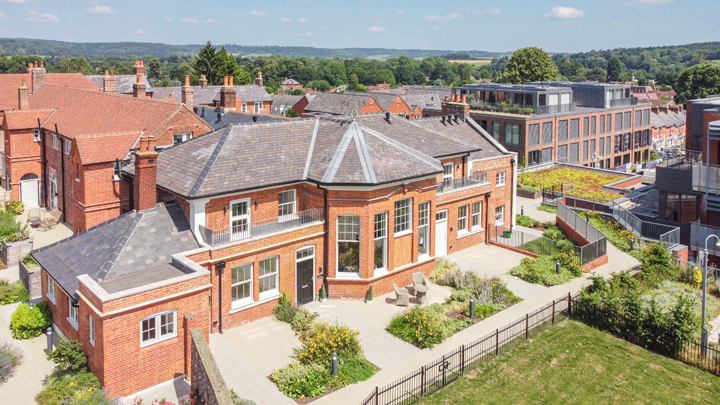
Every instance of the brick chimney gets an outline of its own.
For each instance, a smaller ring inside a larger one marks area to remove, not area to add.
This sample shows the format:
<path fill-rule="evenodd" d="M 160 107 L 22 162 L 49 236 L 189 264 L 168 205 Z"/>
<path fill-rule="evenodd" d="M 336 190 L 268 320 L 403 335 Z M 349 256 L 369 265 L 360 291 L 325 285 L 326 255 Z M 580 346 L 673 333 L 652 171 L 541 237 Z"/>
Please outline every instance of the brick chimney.
<path fill-rule="evenodd" d="M 133 97 L 144 98 L 146 95 L 146 86 L 143 82 L 142 79 L 142 75 L 138 74 L 136 77 L 136 83 L 133 84 Z"/>
<path fill-rule="evenodd" d="M 137 60 L 136 63 L 133 68 L 133 74 L 136 75 L 145 75 L 145 68 L 142 60 Z"/>
<path fill-rule="evenodd" d="M 441 103 L 442 115 L 445 116 L 459 114 L 463 120 L 470 115 L 470 107 L 466 99 L 466 95 L 452 94 L 448 101 L 448 96 L 446 96 L 445 101 Z"/>
<path fill-rule="evenodd" d="M 140 211 L 153 208 L 156 204 L 156 185 L 157 163 L 158 152 L 155 151 L 155 140 L 142 135 L 140 140 L 139 149 L 135 154 L 135 176 L 133 180 L 133 205 L 136 210 Z"/>
<path fill-rule="evenodd" d="M 231 77 L 225 76 L 223 86 L 220 91 L 220 108 L 224 111 L 236 111 L 236 95 L 237 91 L 233 84 L 234 77 L 230 76 Z"/>
<path fill-rule="evenodd" d="M 193 107 L 194 97 L 194 89 L 190 86 L 189 75 L 185 75 L 185 83 L 183 87 L 182 85 L 181 91 L 182 103 L 186 105 L 189 109 Z"/>
<path fill-rule="evenodd" d="M 262 76 L 262 72 L 259 71 L 257 74 L 257 78 L 255 80 L 255 85 L 262 87 L 264 86 L 264 82 Z"/>
<path fill-rule="evenodd" d="M 201 75 L 199 80 L 199 84 L 201 88 L 207 88 L 208 82 L 205 75 Z"/>
<path fill-rule="evenodd" d="M 46 83 L 46 76 L 47 72 L 44 66 L 44 61 L 40 61 L 40 65 L 38 68 L 38 63 L 39 62 L 35 61 L 32 69 L 30 69 L 31 79 L 31 93 L 33 93 L 43 85 Z"/>
<path fill-rule="evenodd" d="M 103 91 L 106 92 L 110 92 L 115 93 L 117 89 L 117 79 L 114 75 L 114 72 L 110 72 L 110 74 L 108 74 L 108 70 L 105 70 L 105 74 L 103 78 Z"/>
<path fill-rule="evenodd" d="M 18 87 L 18 105 L 20 110 L 29 110 L 29 101 L 30 91 L 26 83 L 26 79 L 22 79 L 22 83 L 20 87 Z"/>

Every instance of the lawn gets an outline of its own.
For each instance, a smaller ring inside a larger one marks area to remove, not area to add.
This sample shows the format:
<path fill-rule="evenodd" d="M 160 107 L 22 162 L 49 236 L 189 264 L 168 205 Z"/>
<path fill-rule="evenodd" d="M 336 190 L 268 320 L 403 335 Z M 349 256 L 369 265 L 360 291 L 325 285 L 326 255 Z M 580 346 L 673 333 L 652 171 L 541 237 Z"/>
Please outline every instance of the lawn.
<path fill-rule="evenodd" d="M 519 345 L 500 357 L 474 370 L 438 392 L 421 400 L 417 404 L 521 404 L 539 403 L 556 404 L 566 403 L 609 404 L 648 404 L 671 403 L 677 404 L 716 403 L 720 390 L 720 378 L 677 361 L 660 356 L 608 334 L 574 321 L 563 321 L 528 341 Z"/>
<path fill-rule="evenodd" d="M 578 195 L 587 198 L 604 199 L 611 200 L 620 197 L 620 194 L 615 193 L 601 189 L 603 186 L 625 178 L 622 176 L 598 173 L 591 171 L 562 167 L 536 172 L 525 172 L 518 176 L 518 187 L 525 187 L 554 188 L 557 190 L 561 190 L 566 193 Z"/>

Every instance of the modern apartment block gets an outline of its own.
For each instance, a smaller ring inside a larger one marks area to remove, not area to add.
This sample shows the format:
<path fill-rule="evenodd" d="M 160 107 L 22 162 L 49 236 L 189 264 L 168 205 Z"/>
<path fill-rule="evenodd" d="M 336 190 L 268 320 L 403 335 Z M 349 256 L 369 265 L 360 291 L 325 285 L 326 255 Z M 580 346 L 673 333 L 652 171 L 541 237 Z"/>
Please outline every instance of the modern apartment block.
<path fill-rule="evenodd" d="M 686 108 L 687 118 L 686 124 L 687 128 L 685 144 L 692 149 L 677 157 L 668 159 L 663 165 L 657 168 L 656 185 L 658 192 L 658 216 L 664 220 L 677 225 L 681 228 L 681 243 L 689 245 L 696 254 L 705 248 L 705 240 L 710 235 L 720 235 L 720 96 L 688 101 Z M 708 245 L 708 249 L 711 254 L 711 263 L 719 263 L 720 251 L 712 240 Z"/>
<path fill-rule="evenodd" d="M 648 159 L 651 145 L 650 105 L 638 105 L 636 98 L 632 97 L 628 86 L 618 84 L 557 82 L 539 82 L 520 85 L 490 83 L 465 85 L 453 88 L 453 100 L 465 99 L 470 105 L 470 116 L 507 149 L 518 153 L 524 163 L 532 165 L 553 161 L 565 162 L 599 168 L 613 168 L 630 163 L 639 163 Z M 424 115 L 429 116 L 442 114 L 439 109 L 425 108 Z"/>

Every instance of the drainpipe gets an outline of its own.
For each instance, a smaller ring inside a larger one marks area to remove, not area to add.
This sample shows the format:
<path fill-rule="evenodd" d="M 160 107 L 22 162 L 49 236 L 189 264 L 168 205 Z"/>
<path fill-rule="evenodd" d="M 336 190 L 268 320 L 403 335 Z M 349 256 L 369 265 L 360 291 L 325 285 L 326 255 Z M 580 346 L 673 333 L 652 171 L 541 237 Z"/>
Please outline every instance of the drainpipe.
<path fill-rule="evenodd" d="M 64 153 L 64 140 L 58 136 L 60 140 L 60 150 L 62 181 L 62 191 L 63 189 L 62 198 L 62 205 L 63 203 L 62 215 L 65 222 L 67 222 L 66 207 L 66 197 L 65 176 L 65 165 L 64 160 L 65 162 Z M 55 135 L 59 135 L 57 127 L 57 124 L 55 124 Z"/>
<path fill-rule="evenodd" d="M 47 181 L 46 183 L 47 178 L 45 145 L 44 140 L 44 134 L 41 123 L 38 117 L 38 128 L 40 132 L 40 142 L 42 154 L 41 155 L 41 177 L 43 194 L 45 195 L 45 206 L 48 207 L 48 202 L 47 193 L 48 195 L 47 186 Z"/>
<path fill-rule="evenodd" d="M 324 236 L 323 249 L 324 249 L 323 254 L 323 283 L 326 289 L 326 293 L 327 293 L 329 297 L 329 286 L 327 283 L 327 276 L 329 272 L 328 265 L 329 233 L 329 222 L 328 201 L 327 197 L 328 193 L 328 190 L 320 186 L 320 183 L 317 183 L 317 187 L 323 191 L 324 213 L 325 220 L 324 229 L 325 238 Z"/>
<path fill-rule="evenodd" d="M 511 198 L 511 205 L 510 203 L 511 211 L 511 231 L 516 224 L 516 219 L 515 215 L 516 211 L 516 205 L 517 197 L 516 199 L 517 186 L 516 182 L 517 182 L 516 168 L 515 165 L 516 161 L 514 158 L 510 160 L 512 180 L 511 185 L 512 186 L 510 198 Z"/>
<path fill-rule="evenodd" d="M 490 218 L 489 209 L 489 200 L 491 193 L 492 192 L 489 192 L 485 194 L 486 219 L 485 228 L 486 229 L 485 236 L 485 243 L 488 244 L 489 238 L 490 229 L 489 226 L 489 216 Z"/>
<path fill-rule="evenodd" d="M 223 335 L 223 327 L 222 316 L 223 312 L 222 303 L 223 303 L 222 296 L 222 292 L 223 278 L 222 276 L 225 265 L 224 261 L 219 263 L 215 264 L 215 268 L 218 273 L 218 279 L 219 277 L 218 286 L 218 325 L 219 333 Z"/>

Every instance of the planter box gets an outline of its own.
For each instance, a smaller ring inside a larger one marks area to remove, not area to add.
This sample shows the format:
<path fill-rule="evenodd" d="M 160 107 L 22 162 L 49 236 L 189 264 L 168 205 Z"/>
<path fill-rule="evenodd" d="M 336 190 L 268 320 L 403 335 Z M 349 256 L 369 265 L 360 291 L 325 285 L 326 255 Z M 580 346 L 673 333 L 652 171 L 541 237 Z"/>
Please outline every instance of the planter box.
<path fill-rule="evenodd" d="M 7 242 L 3 240 L 2 249 L 2 259 L 8 267 L 18 265 L 21 259 L 33 250 L 33 240 L 31 239 L 14 242 Z"/>
<path fill-rule="evenodd" d="M 37 266 L 32 268 L 27 268 L 23 262 L 19 260 L 19 272 L 20 278 L 23 282 L 24 285 L 29 292 L 30 298 L 32 299 L 41 297 L 42 293 L 41 288 L 41 267 Z"/>
<path fill-rule="evenodd" d="M 520 197 L 532 199 L 538 199 L 542 197 L 542 192 L 540 191 L 534 191 L 536 192 L 519 189 L 517 189 L 517 196 Z"/>

